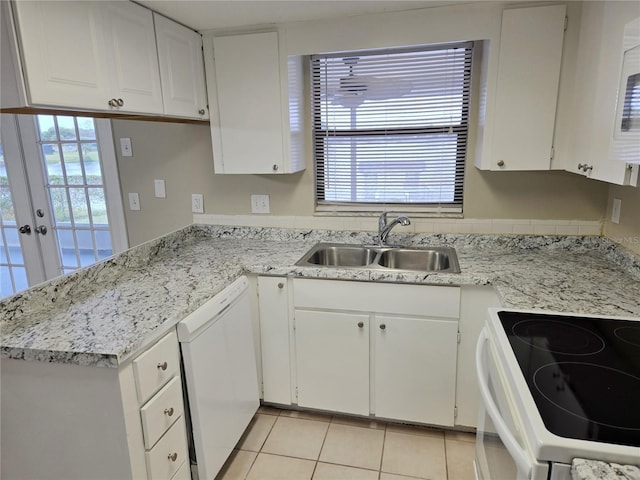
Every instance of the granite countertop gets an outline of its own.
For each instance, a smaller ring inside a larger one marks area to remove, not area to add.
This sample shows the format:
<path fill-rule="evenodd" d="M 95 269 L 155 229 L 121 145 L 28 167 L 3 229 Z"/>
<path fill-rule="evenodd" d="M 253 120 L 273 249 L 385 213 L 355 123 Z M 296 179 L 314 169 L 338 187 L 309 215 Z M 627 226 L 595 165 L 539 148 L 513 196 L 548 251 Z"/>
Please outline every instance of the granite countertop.
<path fill-rule="evenodd" d="M 601 461 L 581 459 L 578 458 L 573 460 L 571 467 L 572 480 L 640 480 L 640 467 L 632 465 L 622 465 L 614 463 L 609 463 Z"/>
<path fill-rule="evenodd" d="M 193 225 L 170 235 L 134 248 L 100 263 L 46 283 L 0 301 L 0 357 L 116 368 L 127 361 L 243 273 L 447 285 L 490 285 L 496 288 L 504 307 L 549 310 L 590 314 L 640 317 L 640 258 L 618 249 L 607 239 L 596 237 L 456 235 L 420 234 L 396 235 L 393 240 L 406 245 L 447 245 L 457 248 L 461 274 L 389 273 L 369 270 L 298 267 L 293 265 L 311 246 L 320 241 L 352 243 L 371 243 L 373 234 L 318 231 L 204 226 Z"/>

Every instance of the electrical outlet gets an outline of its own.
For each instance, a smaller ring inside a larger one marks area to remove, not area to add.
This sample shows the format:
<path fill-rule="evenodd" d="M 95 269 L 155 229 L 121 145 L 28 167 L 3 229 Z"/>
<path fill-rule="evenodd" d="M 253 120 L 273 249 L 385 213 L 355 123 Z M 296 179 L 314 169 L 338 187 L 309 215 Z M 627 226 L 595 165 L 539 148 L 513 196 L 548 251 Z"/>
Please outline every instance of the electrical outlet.
<path fill-rule="evenodd" d="M 131 139 L 129 138 L 120 138 L 121 153 L 123 157 L 132 157 L 132 150 Z"/>
<path fill-rule="evenodd" d="M 203 195 L 201 194 L 192 194 L 191 199 L 192 209 L 192 213 L 204 213 L 203 200 Z"/>
<path fill-rule="evenodd" d="M 160 198 L 166 198 L 166 196 L 165 181 L 161 179 L 155 179 L 154 182 L 155 197 Z"/>
<path fill-rule="evenodd" d="M 621 205 L 621 199 L 614 198 L 613 201 L 613 206 L 612 210 L 611 219 L 612 223 L 618 224 L 620 219 Z"/>
<path fill-rule="evenodd" d="M 251 209 L 252 213 L 261 213 L 266 214 L 270 213 L 269 195 L 251 195 Z"/>
<path fill-rule="evenodd" d="M 138 211 L 141 210 L 140 204 L 139 197 L 138 193 L 129 193 L 128 196 L 129 202 L 129 206 L 130 210 L 134 211 Z"/>

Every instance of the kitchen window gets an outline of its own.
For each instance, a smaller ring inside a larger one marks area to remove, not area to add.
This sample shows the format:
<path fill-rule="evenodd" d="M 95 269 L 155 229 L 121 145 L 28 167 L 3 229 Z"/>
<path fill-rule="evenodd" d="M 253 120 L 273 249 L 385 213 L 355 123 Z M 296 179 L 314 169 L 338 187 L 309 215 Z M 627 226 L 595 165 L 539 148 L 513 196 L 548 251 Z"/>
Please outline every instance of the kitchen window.
<path fill-rule="evenodd" d="M 311 57 L 311 69 L 316 209 L 320 211 L 367 211 L 394 208 L 399 210 L 432 213 L 462 213 L 464 171 L 467 147 L 473 42 L 397 49 L 315 55 Z"/>

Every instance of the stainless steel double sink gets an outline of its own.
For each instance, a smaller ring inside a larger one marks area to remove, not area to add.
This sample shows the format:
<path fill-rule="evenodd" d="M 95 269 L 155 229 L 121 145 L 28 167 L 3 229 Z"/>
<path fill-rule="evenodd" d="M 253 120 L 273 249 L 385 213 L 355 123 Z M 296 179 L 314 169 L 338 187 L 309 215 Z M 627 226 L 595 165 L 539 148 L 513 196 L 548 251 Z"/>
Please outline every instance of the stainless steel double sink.
<path fill-rule="evenodd" d="M 376 246 L 329 243 L 318 243 L 307 252 L 295 265 L 302 266 L 371 269 L 393 271 L 424 271 L 446 273 L 461 273 L 455 249 L 448 247 L 426 247 L 422 248 L 406 247 Z"/>

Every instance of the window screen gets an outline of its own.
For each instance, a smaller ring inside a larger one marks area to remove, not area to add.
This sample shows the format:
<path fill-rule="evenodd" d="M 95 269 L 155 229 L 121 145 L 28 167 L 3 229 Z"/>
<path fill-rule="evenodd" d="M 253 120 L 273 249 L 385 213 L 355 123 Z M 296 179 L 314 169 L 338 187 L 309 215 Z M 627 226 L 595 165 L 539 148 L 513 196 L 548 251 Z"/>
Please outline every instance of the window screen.
<path fill-rule="evenodd" d="M 470 42 L 398 50 L 356 52 L 316 55 L 311 58 L 314 150 L 316 181 L 316 200 L 319 210 L 361 210 L 382 204 L 423 207 L 424 211 L 448 209 L 454 213 L 462 210 L 464 167 L 467 146 L 472 49 Z"/>

